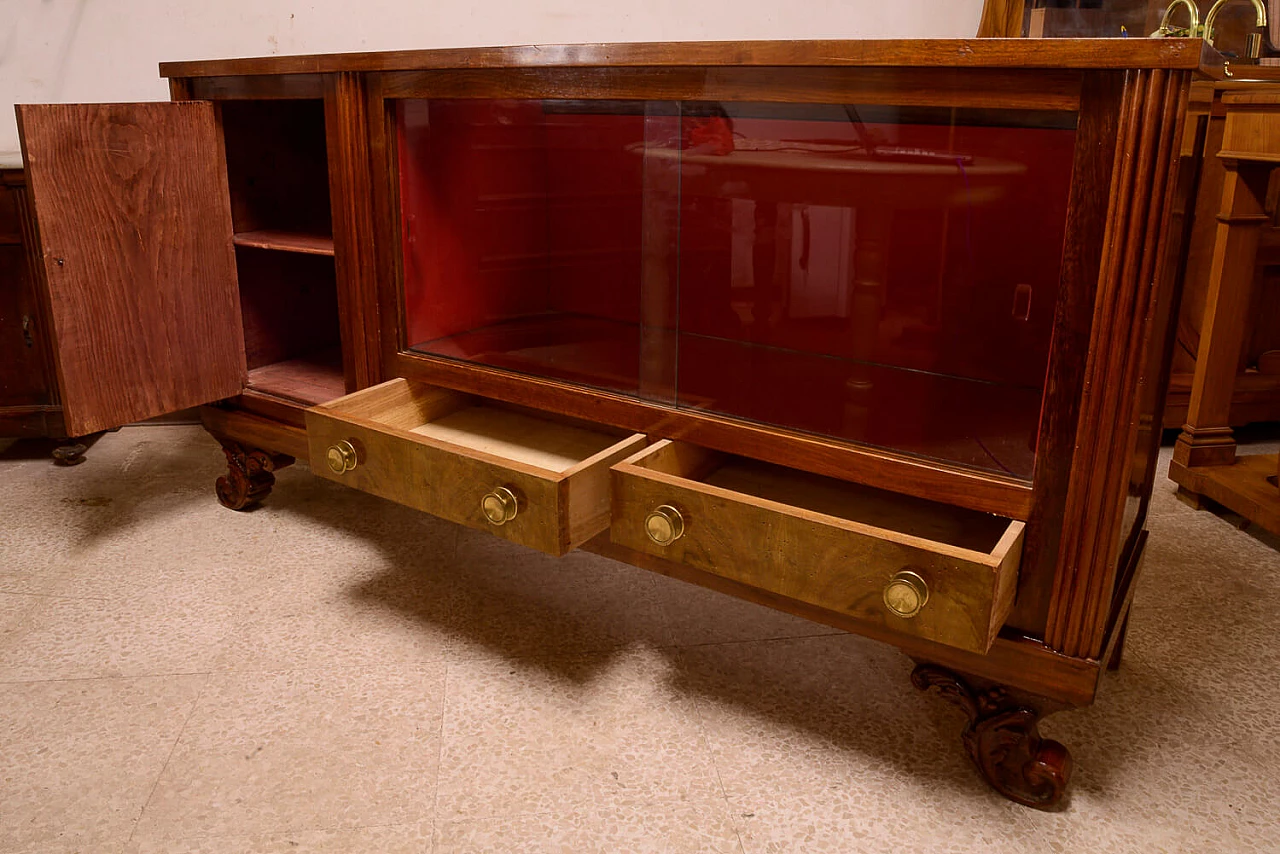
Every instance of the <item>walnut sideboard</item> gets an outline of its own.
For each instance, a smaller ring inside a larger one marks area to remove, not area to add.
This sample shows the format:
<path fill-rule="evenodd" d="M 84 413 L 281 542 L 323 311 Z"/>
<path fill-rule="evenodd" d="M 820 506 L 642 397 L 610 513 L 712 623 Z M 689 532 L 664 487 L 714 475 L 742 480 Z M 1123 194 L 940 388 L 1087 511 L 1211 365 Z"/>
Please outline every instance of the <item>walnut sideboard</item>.
<path fill-rule="evenodd" d="M 896 645 L 919 663 L 912 680 L 961 706 L 969 716 L 963 744 L 980 771 L 1003 795 L 1035 807 L 1059 802 L 1072 769 L 1067 749 L 1037 733 L 1042 714 L 1092 702 L 1107 662 L 1117 658 L 1143 551 L 1170 352 L 1172 276 L 1192 174 L 1178 148 L 1192 78 L 1220 74 L 1221 58 L 1199 40 L 1007 40 L 576 45 L 268 58 L 162 64 L 172 103 L 17 107 L 38 237 L 39 290 L 52 327 L 57 383 L 67 430 L 76 436 L 197 404 L 228 456 L 217 497 L 236 510 L 266 497 L 277 468 L 305 458 L 316 474 L 554 555 L 581 548 Z"/>

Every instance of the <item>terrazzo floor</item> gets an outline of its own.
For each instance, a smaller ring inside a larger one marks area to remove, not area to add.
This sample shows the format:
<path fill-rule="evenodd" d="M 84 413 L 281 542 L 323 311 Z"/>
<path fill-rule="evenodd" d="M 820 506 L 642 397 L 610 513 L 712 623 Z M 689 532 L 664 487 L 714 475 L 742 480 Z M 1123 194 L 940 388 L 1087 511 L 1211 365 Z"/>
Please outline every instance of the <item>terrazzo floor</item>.
<path fill-rule="evenodd" d="M 1013 805 L 987 790 L 961 753 L 960 712 L 909 687 L 910 660 L 890 648 L 583 553 L 552 559 L 313 477 L 300 465 L 282 472 L 274 495 L 256 512 L 234 513 L 217 506 L 211 484 L 224 467 L 217 445 L 196 426 L 140 426 L 104 436 L 78 468 L 58 468 L 32 443 L 0 445 L 0 852 L 326 852 L 962 852 L 1280 852 L 1280 677 L 1280 558 L 1272 542 L 1174 501 L 1172 483 L 1159 478 L 1147 562 L 1122 669 L 1107 679 L 1096 706 L 1050 718 L 1042 729 L 1073 749 L 1077 769 L 1066 809 L 1046 814 Z"/>

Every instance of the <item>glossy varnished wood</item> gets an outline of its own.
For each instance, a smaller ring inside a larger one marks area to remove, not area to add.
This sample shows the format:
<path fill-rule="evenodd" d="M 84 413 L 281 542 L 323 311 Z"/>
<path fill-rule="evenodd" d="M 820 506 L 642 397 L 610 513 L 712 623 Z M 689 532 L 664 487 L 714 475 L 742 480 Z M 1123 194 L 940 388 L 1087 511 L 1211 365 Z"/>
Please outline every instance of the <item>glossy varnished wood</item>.
<path fill-rule="evenodd" d="M 1046 110 L 1072 110 L 1078 106 L 1081 73 L 1071 68 L 1033 69 L 1014 74 L 1003 68 L 957 68 L 944 73 L 922 67 L 861 68 L 761 67 L 581 68 L 568 73 L 556 68 L 503 68 L 388 72 L 381 74 L 383 97 L 574 99 L 711 100 L 801 103 L 843 103 Z"/>
<path fill-rule="evenodd" d="M 209 103 L 186 102 L 145 104 L 18 106 L 18 120 L 39 234 L 42 278 L 52 316 L 58 380 L 69 432 L 82 435 L 226 397 L 239 391 L 245 375 L 244 346 L 237 300 L 230 211 L 221 143 Z"/>
<path fill-rule="evenodd" d="M 1122 42 L 1112 39 L 1034 40 L 992 38 L 949 40 L 819 40 L 691 42 L 547 45 L 293 56 L 162 63 L 159 70 L 163 77 L 195 77 L 480 68 L 548 67 L 796 66 L 873 66 L 1059 68 L 1175 68 L 1188 70 L 1221 64 L 1221 57 L 1200 39 L 1130 39 Z"/>
<path fill-rule="evenodd" d="M 1007 632 L 998 637 L 986 653 L 973 652 L 915 637 L 765 590 L 688 565 L 614 543 L 607 531 L 582 546 L 586 550 L 679 580 L 894 645 L 913 657 L 946 665 L 962 672 L 1001 682 L 1073 705 L 1087 705 L 1095 697 L 1100 668 L 1097 661 L 1059 654 L 1037 640 Z"/>
<path fill-rule="evenodd" d="M 1172 164 L 1180 139 L 1189 83 L 1187 74 L 1158 70 L 1130 72 L 1125 86 L 1108 207 L 1107 221 L 1077 433 L 1077 450 L 1068 488 L 1062 534 L 1045 635 L 1048 645 L 1069 655 L 1098 656 L 1112 608 L 1112 593 L 1119 565 L 1125 504 L 1137 436 L 1137 414 L 1150 322 L 1156 307 L 1155 269 L 1168 240 L 1167 219 L 1176 174 Z"/>
<path fill-rule="evenodd" d="M 352 390 L 368 387 L 382 380 L 380 328 L 378 318 L 377 248 L 378 238 L 373 216 L 366 91 L 363 76 L 347 73 L 326 76 L 325 116 L 334 237 L 337 248 L 335 255 L 345 368 Z"/>
<path fill-rule="evenodd" d="M 1023 523 L 848 485 L 664 441 L 613 467 L 612 539 L 626 548 L 646 552 L 898 632 L 973 651 L 987 651 L 1011 607 L 1021 549 Z M 884 588 L 901 569 L 917 573 L 929 587 L 928 600 L 918 614 L 905 619 L 889 610 L 882 599 Z M 660 506 L 675 507 L 684 518 L 684 534 L 670 544 L 657 544 L 646 535 L 646 516 Z"/>
<path fill-rule="evenodd" d="M 431 357 L 395 353 L 389 359 L 389 373 L 521 405 L 527 405 L 638 432 L 675 439 L 816 473 L 1025 521 L 1032 507 L 1032 489 L 1026 482 L 1005 476 L 943 465 L 936 462 L 754 424 L 692 410 L 683 410 L 551 380 L 513 375 L 508 372 Z"/>
<path fill-rule="evenodd" d="M 598 428 L 549 419 L 545 416 L 487 407 L 484 402 L 459 393 L 397 378 L 307 411 L 307 430 L 313 471 L 337 482 L 464 524 L 551 554 L 563 554 L 606 528 L 609 523 L 609 466 L 644 446 L 644 436 L 601 432 Z M 493 525 L 482 512 L 482 498 L 499 488 L 509 490 L 519 502 L 516 516 L 504 524 Z M 348 441 L 356 453 L 357 464 L 345 472 L 333 472 L 326 463 L 330 446 Z"/>
<path fill-rule="evenodd" d="M 1061 541 L 1068 484 L 1076 454 L 1080 407 L 1110 197 L 1098 190 L 1109 185 L 1115 160 L 1123 77 L 1114 73 L 1090 72 L 1084 78 L 1080 119 L 1077 128 L 1071 188 L 1050 359 L 1046 377 L 1045 402 L 1041 412 L 1033 487 L 1034 491 L 1016 607 L 1010 616 L 1010 624 L 1037 637 L 1043 637 Z"/>

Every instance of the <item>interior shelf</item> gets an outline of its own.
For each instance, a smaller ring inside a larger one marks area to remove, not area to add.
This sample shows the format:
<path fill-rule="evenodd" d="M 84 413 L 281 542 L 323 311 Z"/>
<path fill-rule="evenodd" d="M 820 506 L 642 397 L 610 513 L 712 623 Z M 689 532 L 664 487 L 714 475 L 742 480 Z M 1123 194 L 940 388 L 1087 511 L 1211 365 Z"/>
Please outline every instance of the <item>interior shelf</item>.
<path fill-rule="evenodd" d="M 260 229 L 252 231 L 240 232 L 234 235 L 233 241 L 236 246 L 327 256 L 334 256 L 334 244 L 332 236 L 281 230 Z"/>
<path fill-rule="evenodd" d="M 248 371 L 248 389 L 308 405 L 315 405 L 333 400 L 346 394 L 340 348 L 330 348 L 298 357 L 253 368 Z"/>

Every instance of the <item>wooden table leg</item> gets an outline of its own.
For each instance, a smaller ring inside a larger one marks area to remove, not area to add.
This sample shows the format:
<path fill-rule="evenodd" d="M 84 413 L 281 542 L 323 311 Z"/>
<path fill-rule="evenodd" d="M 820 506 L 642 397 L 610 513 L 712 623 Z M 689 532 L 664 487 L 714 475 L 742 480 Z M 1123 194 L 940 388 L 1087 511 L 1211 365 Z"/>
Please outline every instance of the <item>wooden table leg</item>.
<path fill-rule="evenodd" d="M 1230 408 L 1248 311 L 1259 236 L 1263 226 L 1270 221 L 1264 210 L 1267 186 L 1273 164 L 1228 161 L 1214 246 L 1208 290 L 1188 416 L 1174 451 L 1174 462 L 1186 467 L 1230 465 L 1235 460 L 1236 444 L 1229 423 Z"/>

